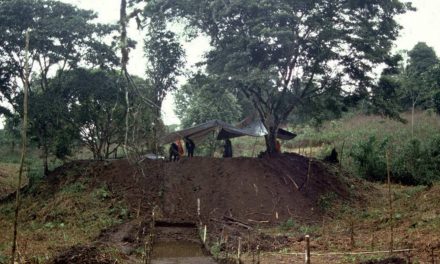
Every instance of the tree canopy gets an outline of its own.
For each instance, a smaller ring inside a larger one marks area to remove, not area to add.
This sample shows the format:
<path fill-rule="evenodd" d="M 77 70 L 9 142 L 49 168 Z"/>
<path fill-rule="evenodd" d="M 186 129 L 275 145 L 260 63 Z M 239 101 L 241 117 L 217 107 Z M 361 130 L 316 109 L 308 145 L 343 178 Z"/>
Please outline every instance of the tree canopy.
<path fill-rule="evenodd" d="M 218 119 L 230 123 L 238 122 L 241 117 L 242 109 L 236 97 L 229 91 L 216 86 L 218 84 L 211 78 L 201 73 L 198 73 L 191 78 L 188 82 L 179 89 L 175 96 L 176 113 L 182 123 L 182 127 L 188 127 L 206 122 L 214 119 Z"/>
<path fill-rule="evenodd" d="M 148 7 L 157 12 L 168 14 L 170 19 L 177 17 L 186 20 L 189 26 L 209 35 L 212 47 L 206 57 L 207 71 L 226 87 L 229 86 L 238 89 L 250 99 L 269 132 L 266 142 L 269 153 L 274 151 L 277 127 L 288 118 L 293 111 L 307 104 L 308 100 L 328 94 L 337 94 L 355 90 L 359 92 L 367 91 L 374 81 L 371 70 L 386 60 L 400 28 L 394 17 L 412 8 L 410 4 L 394 1 L 329 1 L 325 0 L 311 1 L 307 0 L 293 1 L 242 0 L 236 1 L 210 0 L 188 0 L 178 1 L 156 0 Z"/>
<path fill-rule="evenodd" d="M 30 53 L 31 57 L 30 66 L 36 72 L 43 89 L 48 88 L 48 76 L 51 70 L 62 70 L 76 67 L 82 62 L 102 68 L 119 64 L 112 45 L 107 45 L 102 39 L 112 33 L 116 28 L 115 26 L 99 24 L 92 22 L 98 16 L 92 11 L 80 9 L 72 5 L 52 0 L 45 1 L 41 0 L 2 0 L 0 4 L 0 61 L 6 64 L 9 72 L 20 80 L 24 78 L 24 64 L 23 60 L 24 48 L 24 32 L 30 30 Z M 2 92 L 9 95 L 17 92 L 17 87 L 9 86 L 9 90 Z"/>

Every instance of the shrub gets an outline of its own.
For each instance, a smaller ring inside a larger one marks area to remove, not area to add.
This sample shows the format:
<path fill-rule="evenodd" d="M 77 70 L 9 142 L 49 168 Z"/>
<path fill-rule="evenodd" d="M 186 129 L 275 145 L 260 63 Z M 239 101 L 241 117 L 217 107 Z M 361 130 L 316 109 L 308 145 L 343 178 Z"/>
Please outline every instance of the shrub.
<path fill-rule="evenodd" d="M 388 144 L 388 139 L 384 139 L 383 141 L 379 142 L 375 136 L 370 136 L 367 141 L 361 141 L 353 145 L 350 155 L 353 159 L 357 167 L 360 176 L 368 180 L 375 181 L 383 181 L 387 178 L 385 153 L 387 144 Z"/>
<path fill-rule="evenodd" d="M 440 159 L 440 136 L 437 135 L 424 145 L 423 145 L 421 141 L 417 139 L 413 139 L 406 143 L 403 148 L 399 153 L 395 153 L 398 155 L 394 165 L 393 166 L 393 177 L 397 182 L 405 184 L 414 185 L 420 184 L 429 185 L 440 179 L 439 171 L 440 167 L 439 165 Z"/>

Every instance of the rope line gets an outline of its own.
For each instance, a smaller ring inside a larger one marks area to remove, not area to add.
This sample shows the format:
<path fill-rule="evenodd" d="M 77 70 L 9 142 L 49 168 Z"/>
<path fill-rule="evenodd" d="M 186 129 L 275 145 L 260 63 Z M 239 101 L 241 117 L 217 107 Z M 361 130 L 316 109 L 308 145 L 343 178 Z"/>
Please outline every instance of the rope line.
<path fill-rule="evenodd" d="M 382 250 L 380 251 L 371 251 L 351 252 L 335 252 L 319 253 L 315 253 L 311 252 L 310 254 L 316 256 L 340 255 L 363 255 L 372 254 L 389 253 L 392 251 L 388 250 Z M 284 253 L 276 252 L 266 252 L 268 253 L 263 253 L 264 256 L 264 254 L 271 255 L 304 255 L 307 253 L 299 252 L 288 252 Z M 414 251 L 417 249 L 399 249 L 397 250 L 392 250 L 393 253 Z"/>

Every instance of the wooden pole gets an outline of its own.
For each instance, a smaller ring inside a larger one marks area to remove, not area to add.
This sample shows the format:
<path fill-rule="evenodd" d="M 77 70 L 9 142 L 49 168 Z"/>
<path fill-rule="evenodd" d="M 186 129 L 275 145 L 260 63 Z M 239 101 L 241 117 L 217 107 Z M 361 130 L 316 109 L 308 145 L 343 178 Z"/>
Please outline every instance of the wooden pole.
<path fill-rule="evenodd" d="M 355 237 L 354 230 L 354 222 L 353 213 L 352 211 L 350 218 L 350 235 L 351 249 L 353 250 L 355 247 L 355 242 L 354 235 Z"/>
<path fill-rule="evenodd" d="M 260 247 L 261 246 L 257 245 L 257 263 L 259 264 L 260 262 Z"/>
<path fill-rule="evenodd" d="M 393 253 L 394 240 L 393 227 L 393 208 L 392 201 L 391 182 L 391 178 L 390 165 L 389 156 L 390 156 L 388 151 L 386 151 L 387 174 L 388 191 L 389 209 L 390 232 L 390 253 Z"/>
<path fill-rule="evenodd" d="M 311 263 L 310 256 L 310 236 L 308 235 L 305 236 L 306 243 L 306 247 L 305 262 L 306 264 L 310 264 Z"/>
<path fill-rule="evenodd" d="M 28 104 L 29 82 L 30 71 L 29 64 L 29 44 L 30 34 L 28 29 L 25 36 L 25 54 L 24 77 L 24 100 L 23 109 L 24 111 L 23 115 L 22 138 L 22 150 L 21 157 L 16 194 L 16 202 L 14 216 L 13 239 L 12 243 L 11 262 L 13 264 L 15 263 L 15 257 L 17 249 L 18 222 L 18 219 L 21 202 L 20 191 L 22 183 L 22 177 L 26 156 L 27 136 L 28 114 Z"/>
<path fill-rule="evenodd" d="M 197 215 L 199 219 L 200 217 L 200 198 L 197 198 Z"/>
<path fill-rule="evenodd" d="M 241 237 L 239 237 L 238 240 L 237 256 L 237 264 L 240 264 L 241 260 Z"/>

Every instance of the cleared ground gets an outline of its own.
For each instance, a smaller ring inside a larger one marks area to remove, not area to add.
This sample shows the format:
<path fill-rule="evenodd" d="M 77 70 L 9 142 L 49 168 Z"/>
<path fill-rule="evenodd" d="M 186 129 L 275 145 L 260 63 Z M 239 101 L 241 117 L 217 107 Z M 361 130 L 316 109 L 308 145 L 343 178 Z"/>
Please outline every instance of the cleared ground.
<path fill-rule="evenodd" d="M 201 222 L 207 226 L 208 248 L 215 258 L 235 257 L 239 238 L 241 242 L 244 262 L 249 264 L 259 256 L 261 263 L 302 263 L 305 257 L 286 254 L 290 252 L 304 253 L 304 234 L 311 235 L 312 254 L 325 254 L 321 256 L 312 255 L 313 263 L 358 263 L 365 259 L 385 257 L 389 254 L 363 255 L 324 255 L 329 252 L 389 250 L 390 224 L 394 226 L 394 248 L 415 248 L 410 257 L 423 263 L 429 260 L 431 251 L 439 241 L 440 221 L 439 214 L 440 186 L 426 187 L 411 187 L 393 186 L 393 221 L 389 219 L 386 186 L 364 182 L 340 172 L 337 166 L 329 165 L 294 154 L 286 154 L 263 159 L 249 158 L 218 159 L 212 158 L 200 158 L 186 159 L 173 163 L 146 160 L 136 163 L 120 160 L 96 162 L 88 161 L 78 161 L 56 169 L 49 178 L 24 197 L 20 223 L 19 249 L 23 260 L 33 260 L 48 263 L 91 263 L 142 263 L 145 253 L 145 240 L 151 232 L 151 215 L 155 211 L 155 220 L 167 223 L 189 223 L 192 228 L 176 229 L 164 227 L 156 229 L 153 256 L 155 263 L 180 263 L 194 257 L 204 261 L 213 262 L 198 251 L 200 232 L 193 228 Z M 13 202 L 3 202 L 0 206 L 0 225 L 3 230 L 11 230 Z M 5 259 L 9 252 L 11 232 L 3 232 L 6 236 L 0 236 L 0 256 Z M 197 215 L 197 197 L 201 202 L 200 219 Z M 190 251 L 190 256 L 176 255 L 182 247 L 184 253 Z M 169 247 L 171 251 L 160 251 Z M 404 254 L 396 254 L 405 259 Z"/>

